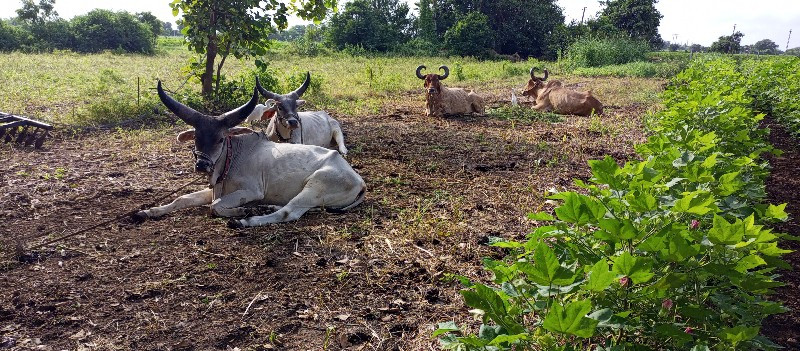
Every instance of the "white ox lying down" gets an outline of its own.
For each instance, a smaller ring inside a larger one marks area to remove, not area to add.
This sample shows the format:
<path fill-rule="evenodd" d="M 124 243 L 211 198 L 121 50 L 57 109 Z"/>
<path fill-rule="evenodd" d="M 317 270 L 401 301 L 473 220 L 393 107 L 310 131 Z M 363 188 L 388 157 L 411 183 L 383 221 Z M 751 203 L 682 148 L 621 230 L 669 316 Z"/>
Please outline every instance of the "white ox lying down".
<path fill-rule="evenodd" d="M 324 111 L 298 112 L 294 118 L 278 113 L 278 104 L 273 100 L 269 100 L 268 105 L 258 104 L 252 113 L 245 119 L 253 125 L 262 126 L 267 121 L 267 127 L 263 127 L 266 135 L 271 141 L 275 142 L 321 146 L 328 148 L 333 148 L 334 141 L 340 154 L 347 156 L 347 149 L 344 143 L 344 136 L 339 122 L 332 118 Z M 295 118 L 299 121 L 299 126 L 292 127 L 291 121 Z M 298 100 L 298 107 L 302 106 L 305 100 Z"/>
<path fill-rule="evenodd" d="M 179 197 L 170 204 L 138 212 L 135 216 L 140 219 L 159 217 L 176 210 L 210 204 L 213 214 L 224 217 L 244 216 L 246 211 L 243 205 L 252 202 L 273 205 L 277 210 L 272 214 L 229 221 L 229 227 L 254 226 L 296 220 L 311 208 L 324 208 L 338 210 L 346 210 L 354 207 L 363 201 L 366 190 L 365 182 L 338 152 L 315 146 L 275 143 L 258 133 L 230 135 L 228 130 L 243 122 L 258 103 L 258 92 L 254 90 L 254 94 L 250 102 L 217 118 L 202 114 L 174 100 L 164 92 L 159 81 L 158 94 L 165 106 L 187 123 L 194 127 L 196 171 L 208 174 L 209 188 Z"/>

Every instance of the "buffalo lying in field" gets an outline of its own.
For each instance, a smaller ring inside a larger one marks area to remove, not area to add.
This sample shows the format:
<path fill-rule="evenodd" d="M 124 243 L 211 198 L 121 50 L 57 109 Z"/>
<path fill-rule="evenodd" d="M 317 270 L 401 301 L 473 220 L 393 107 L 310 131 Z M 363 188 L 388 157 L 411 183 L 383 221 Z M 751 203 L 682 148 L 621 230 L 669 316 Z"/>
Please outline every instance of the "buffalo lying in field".
<path fill-rule="evenodd" d="M 194 127 L 195 155 L 195 171 L 208 175 L 208 188 L 179 197 L 170 204 L 138 212 L 135 216 L 139 219 L 159 217 L 176 210 L 210 204 L 212 213 L 222 217 L 242 216 L 246 214 L 245 204 L 255 202 L 273 206 L 277 211 L 271 214 L 229 221 L 231 227 L 254 226 L 296 220 L 311 208 L 324 208 L 338 210 L 346 210 L 362 203 L 366 190 L 365 183 L 340 154 L 335 151 L 316 146 L 272 142 L 259 132 L 233 135 L 228 131 L 240 124 L 251 114 L 258 102 L 258 90 L 254 89 L 252 99 L 246 104 L 232 111 L 216 117 L 203 114 L 174 100 L 164 92 L 159 81 L 157 89 L 159 97 L 166 107 L 188 124 Z"/>
<path fill-rule="evenodd" d="M 472 113 L 484 114 L 485 108 L 484 99 L 474 92 L 466 90 L 462 88 L 452 88 L 444 87 L 440 82 L 448 78 L 450 69 L 446 66 L 440 66 L 439 69 L 444 71 L 444 75 L 432 74 L 422 75 L 421 71 L 427 67 L 420 65 L 416 70 L 416 76 L 420 79 L 425 81 L 424 86 L 426 90 L 426 116 L 433 116 L 456 115 Z"/>
<path fill-rule="evenodd" d="M 548 71 L 544 68 L 544 78 L 539 78 L 535 76 L 535 69 L 531 67 L 530 74 L 530 79 L 521 95 L 535 98 L 536 104 L 533 108 L 539 111 L 550 111 L 560 114 L 570 114 L 584 116 L 589 116 L 593 114 L 602 114 L 603 110 L 603 104 L 592 95 L 591 91 L 583 92 L 579 92 L 563 87 L 562 81 L 552 81 L 546 82 L 548 77 Z"/>

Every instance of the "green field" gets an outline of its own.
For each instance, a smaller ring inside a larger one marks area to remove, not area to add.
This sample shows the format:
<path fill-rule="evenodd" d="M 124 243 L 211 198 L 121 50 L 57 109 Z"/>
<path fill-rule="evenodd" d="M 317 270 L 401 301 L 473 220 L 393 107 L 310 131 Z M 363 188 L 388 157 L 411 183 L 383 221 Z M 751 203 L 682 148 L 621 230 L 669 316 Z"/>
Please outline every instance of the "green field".
<path fill-rule="evenodd" d="M 124 121 L 149 117 L 160 104 L 154 92 L 156 80 L 161 79 L 167 89 L 191 104 L 199 104 L 199 82 L 186 68 L 193 55 L 180 46 L 180 40 L 162 38 L 156 56 L 108 53 L 88 55 L 63 52 L 44 54 L 0 53 L 0 77 L 6 84 L 0 95 L 0 111 L 27 116 L 51 122 L 80 126 L 95 125 L 114 125 Z M 613 72 L 577 71 L 573 74 L 562 68 L 563 63 L 530 61 L 515 63 L 500 61 L 480 61 L 468 58 L 447 57 L 353 57 L 342 53 L 326 57 L 294 57 L 280 46 L 264 58 L 269 62 L 269 71 L 284 91 L 299 83 L 298 77 L 305 71 L 311 71 L 313 80 L 318 82 L 320 89 L 311 91 L 310 101 L 315 108 L 330 109 L 347 115 L 362 115 L 378 113 L 389 97 L 396 98 L 399 93 L 417 90 L 422 86 L 414 74 L 416 66 L 423 64 L 432 70 L 443 64 L 451 67 L 451 76 L 446 83 L 451 86 L 487 86 L 508 91 L 514 86 L 518 90 L 526 83 L 530 67 L 547 68 L 557 79 L 579 81 L 582 76 L 651 77 L 639 67 L 602 68 Z M 242 92 L 252 88 L 255 74 L 253 60 L 237 60 L 232 58 L 226 61 L 223 72 L 228 81 L 239 82 Z M 625 105 L 632 101 L 655 101 L 656 96 L 645 89 L 637 92 L 648 96 L 620 96 L 615 105 Z M 617 95 L 615 85 L 593 87 L 595 94 Z M 642 63 L 650 70 L 658 69 L 671 72 L 655 63 Z"/>

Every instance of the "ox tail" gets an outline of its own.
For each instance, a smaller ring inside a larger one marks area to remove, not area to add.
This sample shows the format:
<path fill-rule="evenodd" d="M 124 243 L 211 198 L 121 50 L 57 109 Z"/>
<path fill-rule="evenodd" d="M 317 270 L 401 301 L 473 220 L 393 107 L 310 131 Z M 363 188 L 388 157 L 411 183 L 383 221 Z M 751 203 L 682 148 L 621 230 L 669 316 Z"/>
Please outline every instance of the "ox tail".
<path fill-rule="evenodd" d="M 364 186 L 359 193 L 353 203 L 342 208 L 334 209 L 336 208 L 324 208 L 325 212 L 340 214 L 344 213 L 362 203 L 365 197 L 366 191 L 366 186 Z"/>

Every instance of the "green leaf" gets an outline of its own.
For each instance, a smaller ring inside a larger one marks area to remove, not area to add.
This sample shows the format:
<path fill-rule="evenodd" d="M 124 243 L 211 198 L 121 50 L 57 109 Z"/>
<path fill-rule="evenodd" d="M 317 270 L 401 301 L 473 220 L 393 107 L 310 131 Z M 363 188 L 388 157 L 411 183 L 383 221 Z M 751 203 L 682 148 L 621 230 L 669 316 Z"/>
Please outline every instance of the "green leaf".
<path fill-rule="evenodd" d="M 744 257 L 736 263 L 736 267 L 735 269 L 741 273 L 745 273 L 749 270 L 756 267 L 768 264 L 764 259 L 757 255 L 749 255 Z"/>
<path fill-rule="evenodd" d="M 785 210 L 787 204 L 785 203 L 777 206 L 770 204 L 765 212 L 764 217 L 778 220 L 783 221 L 788 220 L 788 215 Z"/>
<path fill-rule="evenodd" d="M 727 341 L 732 344 L 735 345 L 743 341 L 751 340 L 758 335 L 760 327 L 747 327 L 743 325 L 740 325 L 735 327 L 723 329 L 718 335 L 721 339 Z"/>
<path fill-rule="evenodd" d="M 471 290 L 461 290 L 460 292 L 464 298 L 465 303 L 469 306 L 484 311 L 484 316 L 487 317 L 510 332 L 517 333 L 522 331 L 522 327 L 511 318 L 506 307 L 504 299 L 493 289 L 482 284 L 475 284 Z"/>
<path fill-rule="evenodd" d="M 715 244 L 726 245 L 733 245 L 741 242 L 745 234 L 745 228 L 744 224 L 741 220 L 737 219 L 732 223 L 727 222 L 725 219 L 719 216 L 715 215 L 713 221 L 713 227 L 709 230 L 708 235 L 709 241 Z"/>
<path fill-rule="evenodd" d="M 737 179 L 739 172 L 732 172 L 720 176 L 717 189 L 719 193 L 724 196 L 730 195 L 734 193 L 740 189 L 744 183 Z"/>
<path fill-rule="evenodd" d="M 667 259 L 673 262 L 683 262 L 699 253 L 699 247 L 689 245 L 688 241 L 679 234 L 674 234 L 670 239 L 667 250 L 666 255 Z"/>
<path fill-rule="evenodd" d="M 573 302 L 564 307 L 557 303 L 554 303 L 550 311 L 545 318 L 542 326 L 549 331 L 578 336 L 584 338 L 588 338 L 594 335 L 595 329 L 599 321 L 585 317 L 592 310 L 591 301 L 587 299 L 579 301 Z"/>
<path fill-rule="evenodd" d="M 595 222 L 599 219 L 604 217 L 607 211 L 603 205 L 595 200 L 584 195 L 580 195 L 572 192 L 567 193 L 562 193 L 564 201 L 562 205 L 555 209 L 556 215 L 563 221 L 573 223 L 578 225 L 582 225 Z"/>
<path fill-rule="evenodd" d="M 566 285 L 574 282 L 575 275 L 562 267 L 558 259 L 553 251 L 547 244 L 541 242 L 536 245 L 533 257 L 533 263 L 525 262 L 520 262 L 516 263 L 517 267 L 527 275 L 531 281 L 537 284 L 546 286 L 554 284 L 559 285 Z"/>
<path fill-rule="evenodd" d="M 712 194 L 702 191 L 687 192 L 684 197 L 676 201 L 672 211 L 698 214 L 703 216 L 714 208 L 710 206 L 715 200 Z"/>
<path fill-rule="evenodd" d="M 654 210 L 658 208 L 658 202 L 656 198 L 648 193 L 644 193 L 637 196 L 630 196 L 627 200 L 633 210 L 639 212 L 646 212 Z"/>
<path fill-rule="evenodd" d="M 610 234 L 612 238 L 616 239 L 615 242 L 619 242 L 621 240 L 629 240 L 637 237 L 639 233 L 638 232 L 631 221 L 627 219 L 623 220 L 622 222 L 616 219 L 600 219 L 599 224 L 600 228 L 604 230 Z"/>
<path fill-rule="evenodd" d="M 711 168 L 716 165 L 717 161 L 716 160 L 718 154 L 716 153 L 714 153 L 703 161 L 701 165 L 704 168 Z"/>
<path fill-rule="evenodd" d="M 619 167 L 614 159 L 607 155 L 603 160 L 589 160 L 588 162 L 592 170 L 592 172 L 597 184 L 607 184 L 614 188 L 620 188 L 621 182 L 616 177 L 619 172 Z"/>
<path fill-rule="evenodd" d="M 593 312 L 586 317 L 599 321 L 597 327 L 606 328 L 610 328 L 616 330 L 624 327 L 625 323 L 625 318 L 614 314 L 612 310 L 607 308 Z"/>
<path fill-rule="evenodd" d="M 608 265 L 604 259 L 597 262 L 590 270 L 588 280 L 584 287 L 592 291 L 602 291 L 609 287 L 613 282 L 616 275 L 615 273 L 610 271 Z"/>
<path fill-rule="evenodd" d="M 529 213 L 528 215 L 528 219 L 532 220 L 541 221 L 554 221 L 555 219 L 553 216 L 548 213 L 544 212 L 538 212 L 536 213 Z"/>
<path fill-rule="evenodd" d="M 673 161 L 672 164 L 675 168 L 685 167 L 687 165 L 695 158 L 694 153 L 686 151 L 681 154 L 681 157 Z"/>
<path fill-rule="evenodd" d="M 499 335 L 492 340 L 488 345 L 498 345 L 506 343 L 509 345 L 515 344 L 520 341 L 528 340 L 530 336 L 526 333 L 522 333 L 520 334 L 510 335 L 502 334 L 504 335 Z"/>
<path fill-rule="evenodd" d="M 460 328 L 456 325 L 454 321 L 451 321 L 447 322 L 442 322 L 438 323 L 438 329 L 433 332 L 432 337 L 434 338 L 442 334 L 445 334 L 451 332 L 460 331 Z"/>
<path fill-rule="evenodd" d="M 645 257 L 635 257 L 625 251 L 623 254 L 615 258 L 614 259 L 613 271 L 617 274 L 630 277 L 633 281 L 634 284 L 644 283 L 650 280 L 654 275 L 651 270 L 652 260 Z"/>

